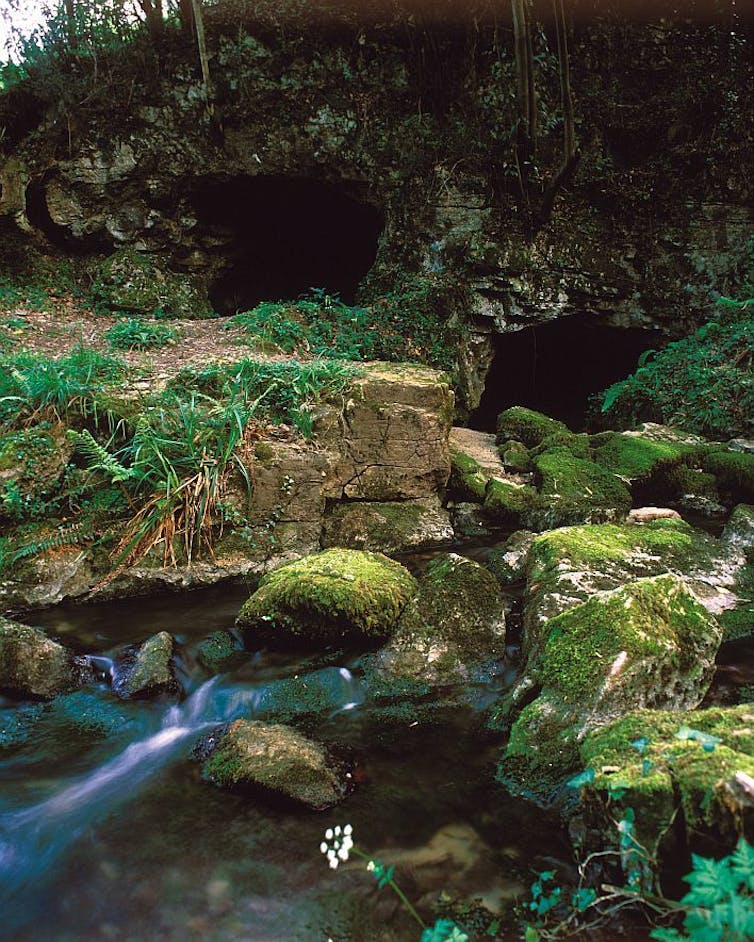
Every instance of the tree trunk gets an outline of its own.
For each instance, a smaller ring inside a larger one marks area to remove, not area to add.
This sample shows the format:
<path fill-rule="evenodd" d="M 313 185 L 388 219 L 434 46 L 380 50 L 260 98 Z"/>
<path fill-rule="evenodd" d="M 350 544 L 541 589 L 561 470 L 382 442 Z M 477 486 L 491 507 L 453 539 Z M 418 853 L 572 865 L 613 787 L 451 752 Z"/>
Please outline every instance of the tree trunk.
<path fill-rule="evenodd" d="M 179 0 L 179 6 L 178 8 L 181 30 L 187 37 L 193 34 L 193 25 L 194 21 L 192 9 L 192 4 L 191 0 Z"/>
<path fill-rule="evenodd" d="M 201 0 L 191 0 L 192 9 L 203 80 L 207 110 L 210 120 L 214 120 L 214 94 L 209 67 L 209 63 L 201 4 Z"/>
<path fill-rule="evenodd" d="M 69 47 L 72 52 L 76 52 L 77 43 L 75 5 L 74 0 L 65 0 L 64 6 L 66 19 L 66 28 Z"/>
<path fill-rule="evenodd" d="M 532 45 L 528 9 L 528 0 L 511 0 L 514 36 L 514 43 L 517 83 L 517 103 L 518 115 L 516 152 L 522 191 L 528 198 L 528 184 L 529 172 L 534 156 L 534 135 L 536 131 L 536 96 L 534 86 Z"/>

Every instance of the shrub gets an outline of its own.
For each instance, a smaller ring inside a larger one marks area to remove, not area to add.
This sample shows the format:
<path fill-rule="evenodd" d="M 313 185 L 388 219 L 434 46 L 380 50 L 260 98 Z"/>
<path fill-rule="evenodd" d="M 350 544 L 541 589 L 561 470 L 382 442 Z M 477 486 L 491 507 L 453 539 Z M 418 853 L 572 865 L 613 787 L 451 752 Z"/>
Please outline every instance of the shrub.
<path fill-rule="evenodd" d="M 645 420 L 680 425 L 686 430 L 721 438 L 754 435 L 754 322 L 752 318 L 754 299 L 741 302 L 726 300 L 720 302 L 717 316 L 688 337 L 670 344 L 659 352 L 652 351 L 643 355 L 635 372 L 626 379 L 611 386 L 601 396 L 601 411 L 613 424 L 626 428 Z"/>
<path fill-rule="evenodd" d="M 176 331 L 167 325 L 156 322 L 150 323 L 136 318 L 117 322 L 104 334 L 112 348 L 129 350 L 155 348 L 164 346 L 171 342 L 176 336 Z"/>

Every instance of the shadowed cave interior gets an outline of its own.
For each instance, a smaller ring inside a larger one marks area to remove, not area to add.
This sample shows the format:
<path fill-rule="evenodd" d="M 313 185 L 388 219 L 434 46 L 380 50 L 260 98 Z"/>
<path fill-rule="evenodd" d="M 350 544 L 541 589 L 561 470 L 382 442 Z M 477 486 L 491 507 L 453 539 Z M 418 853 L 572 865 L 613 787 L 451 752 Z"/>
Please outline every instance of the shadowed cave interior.
<path fill-rule="evenodd" d="M 523 405 L 559 419 L 575 430 L 585 429 L 590 397 L 633 372 L 641 353 L 662 345 L 662 334 L 655 330 L 597 325 L 591 320 L 574 315 L 553 322 L 495 336 L 495 356 L 485 383 L 485 389 L 479 408 L 474 412 L 470 425 L 481 430 L 494 430 L 497 414 L 512 405 Z"/>
<path fill-rule="evenodd" d="M 357 287 L 375 262 L 379 237 L 384 224 L 381 212 L 373 206 L 350 195 L 344 186 L 309 179 L 278 176 L 259 176 L 206 181 L 196 188 L 193 200 L 202 234 L 226 260 L 210 288 L 210 300 L 215 310 L 223 315 L 251 309 L 262 300 L 294 300 L 316 288 L 338 296 L 345 303 L 354 304 Z"/>

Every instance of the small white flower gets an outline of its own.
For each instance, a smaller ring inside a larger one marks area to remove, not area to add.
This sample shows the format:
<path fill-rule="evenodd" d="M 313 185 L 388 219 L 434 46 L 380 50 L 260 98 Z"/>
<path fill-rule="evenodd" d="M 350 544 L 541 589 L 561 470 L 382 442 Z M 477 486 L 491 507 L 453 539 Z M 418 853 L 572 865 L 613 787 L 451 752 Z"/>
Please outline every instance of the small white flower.
<path fill-rule="evenodd" d="M 366 869 L 370 872 L 374 872 L 376 869 L 375 861 L 373 860 L 369 860 L 367 864 Z"/>
<path fill-rule="evenodd" d="M 327 843 L 323 841 L 320 845 L 320 850 L 322 854 L 327 854 L 328 848 L 328 847 Z"/>
<path fill-rule="evenodd" d="M 344 835 L 348 836 L 352 835 L 353 829 L 351 824 L 346 824 L 343 829 L 343 831 Z"/>
<path fill-rule="evenodd" d="M 328 828 L 325 833 L 325 837 L 328 841 L 333 839 L 333 830 L 330 828 Z"/>
<path fill-rule="evenodd" d="M 337 858 L 334 858 L 329 860 L 329 865 L 331 869 L 337 869 L 338 865 L 338 861 Z"/>

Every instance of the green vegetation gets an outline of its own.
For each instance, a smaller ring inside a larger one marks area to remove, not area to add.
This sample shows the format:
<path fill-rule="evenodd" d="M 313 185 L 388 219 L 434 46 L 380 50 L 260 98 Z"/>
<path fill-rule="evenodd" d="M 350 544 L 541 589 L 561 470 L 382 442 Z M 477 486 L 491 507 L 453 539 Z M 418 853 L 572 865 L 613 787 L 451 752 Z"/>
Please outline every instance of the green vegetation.
<path fill-rule="evenodd" d="M 335 297 L 316 291 L 312 298 L 291 302 L 263 302 L 251 311 L 238 314 L 229 320 L 229 326 L 243 327 L 252 343 L 270 344 L 286 353 L 349 360 L 420 361 L 439 368 L 448 369 L 454 365 L 457 330 L 450 327 L 442 304 L 440 284 L 428 277 L 409 279 L 391 292 L 377 298 L 365 306 L 347 306 Z"/>
<path fill-rule="evenodd" d="M 591 460 L 575 456 L 567 447 L 556 447 L 548 450 L 534 458 L 534 465 L 541 480 L 539 499 L 550 526 L 561 526 L 593 519 L 624 515 L 631 506 L 631 496 L 625 485 L 617 476 Z"/>
<path fill-rule="evenodd" d="M 754 434 L 754 323 L 752 317 L 754 299 L 739 301 L 724 300 L 720 303 L 717 315 L 689 337 L 670 344 L 660 352 L 644 354 L 635 373 L 610 387 L 602 396 L 601 411 L 612 425 L 627 428 L 644 421 L 654 421 L 680 426 L 686 430 L 720 438 Z"/>
<path fill-rule="evenodd" d="M 167 325 L 157 322 L 149 323 L 141 319 L 133 318 L 115 323 L 104 335 L 112 348 L 122 350 L 146 349 L 162 347 L 174 341 L 176 337 L 176 331 Z"/>

